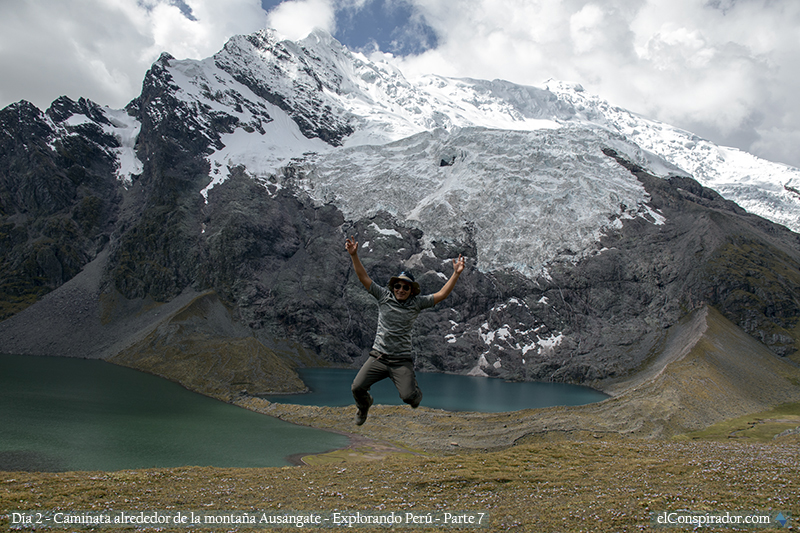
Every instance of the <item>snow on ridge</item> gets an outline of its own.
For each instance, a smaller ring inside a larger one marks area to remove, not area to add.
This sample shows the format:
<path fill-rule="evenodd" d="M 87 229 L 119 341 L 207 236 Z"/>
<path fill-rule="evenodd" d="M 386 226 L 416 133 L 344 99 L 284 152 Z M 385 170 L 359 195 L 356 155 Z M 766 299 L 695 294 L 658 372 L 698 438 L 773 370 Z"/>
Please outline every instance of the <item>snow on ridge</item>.
<path fill-rule="evenodd" d="M 108 123 L 99 122 L 83 113 L 74 113 L 60 122 L 54 122 L 48 117 L 46 119 L 55 133 L 48 143 L 51 149 L 55 150 L 55 140 L 72 135 L 79 135 L 80 133 L 72 130 L 85 125 L 94 125 L 107 135 L 114 137 L 121 146 L 112 148 L 108 147 L 102 148 L 116 160 L 116 178 L 127 187 L 132 183 L 134 177 L 141 174 L 144 166 L 135 151 L 135 145 L 142 124 L 134 117 L 130 116 L 125 109 L 114 109 L 104 106 L 98 108 L 108 122 Z"/>
<path fill-rule="evenodd" d="M 170 62 L 169 70 L 179 88 L 175 95 L 192 108 L 206 110 L 198 115 L 198 120 L 208 122 L 208 113 L 220 113 L 235 117 L 238 121 L 233 132 L 221 134 L 220 139 L 223 146 L 206 157 L 210 165 L 210 183 L 200 192 L 207 199 L 209 190 L 228 179 L 232 168 L 243 165 L 250 176 L 263 181 L 276 174 L 293 160 L 310 152 L 330 150 L 331 146 L 319 139 L 309 139 L 302 134 L 297 124 L 285 111 L 254 94 L 251 89 L 237 81 L 228 73 L 217 66 L 212 58 L 200 61 L 186 60 Z"/>
<path fill-rule="evenodd" d="M 528 130 L 559 127 L 558 120 L 574 116 L 572 108 L 545 89 L 517 85 L 507 82 L 448 78 L 431 74 L 408 80 L 396 66 L 381 60 L 372 61 L 362 54 L 351 51 L 323 31 L 317 30 L 299 42 L 281 40 L 276 32 L 262 31 L 248 37 L 239 36 L 231 39 L 223 51 L 215 56 L 215 62 L 231 72 L 254 64 L 259 67 L 251 75 L 288 99 L 294 98 L 298 86 L 305 87 L 308 68 L 314 69 L 314 84 L 322 87 L 312 97 L 330 105 L 331 114 L 340 114 L 356 131 L 343 141 L 347 147 L 369 144 L 379 145 L 399 140 L 421 132 L 439 128 L 451 131 L 456 128 L 480 126 L 497 129 Z"/>
<path fill-rule="evenodd" d="M 609 104 L 596 95 L 587 94 L 580 85 L 553 81 L 549 81 L 544 86 L 575 107 L 582 119 L 608 128 L 621 134 L 640 147 L 646 153 L 651 153 L 679 168 L 705 186 L 715 190 L 725 198 L 735 202 L 745 210 L 786 226 L 793 231 L 800 233 L 800 169 L 779 163 L 771 162 L 735 148 L 719 146 L 682 129 L 657 121 L 648 119 Z M 641 166 L 652 171 L 662 170 L 657 161 L 652 160 Z M 674 169 L 666 168 L 666 174 L 675 174 Z"/>
<path fill-rule="evenodd" d="M 135 118 L 131 116 L 123 109 L 119 110 L 104 108 L 104 114 L 111 124 L 103 126 L 105 132 L 116 137 L 121 146 L 112 150 L 116 153 L 118 164 L 116 174 L 118 180 L 129 186 L 132 182 L 134 176 L 140 175 L 143 171 L 144 165 L 135 152 L 136 141 L 141 128 L 141 123 Z"/>
<path fill-rule="evenodd" d="M 515 105 L 498 97 L 494 92 L 494 87 L 482 84 L 479 80 L 459 79 L 430 75 L 408 80 L 399 73 L 385 69 L 375 68 L 372 75 L 356 77 L 352 84 L 355 89 L 340 98 L 341 105 L 353 114 L 353 120 L 357 126 L 356 132 L 346 139 L 345 146 L 352 147 L 367 144 L 383 144 L 400 140 L 421 132 L 439 129 L 453 132 L 460 128 L 477 127 L 505 130 L 531 131 L 541 129 L 555 129 L 560 127 L 556 112 L 549 113 L 537 112 L 540 107 L 546 107 L 547 97 L 542 95 L 540 103 L 532 96 L 528 98 L 528 108 L 523 104 Z M 566 117 L 571 114 L 566 111 L 560 114 Z"/>

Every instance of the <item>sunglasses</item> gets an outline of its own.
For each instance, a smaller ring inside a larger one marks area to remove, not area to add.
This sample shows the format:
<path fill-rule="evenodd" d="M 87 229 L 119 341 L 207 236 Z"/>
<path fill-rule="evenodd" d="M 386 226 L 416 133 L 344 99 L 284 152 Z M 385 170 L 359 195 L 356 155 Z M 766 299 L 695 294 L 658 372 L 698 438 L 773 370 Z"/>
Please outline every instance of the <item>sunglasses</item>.
<path fill-rule="evenodd" d="M 396 290 L 408 291 L 411 289 L 411 285 L 396 283 L 393 288 Z"/>

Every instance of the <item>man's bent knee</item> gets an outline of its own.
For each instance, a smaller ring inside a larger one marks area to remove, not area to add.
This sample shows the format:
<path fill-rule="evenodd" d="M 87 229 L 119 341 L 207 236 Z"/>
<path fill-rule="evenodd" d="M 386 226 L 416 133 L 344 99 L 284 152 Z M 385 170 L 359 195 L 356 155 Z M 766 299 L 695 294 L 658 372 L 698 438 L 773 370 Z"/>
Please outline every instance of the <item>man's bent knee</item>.
<path fill-rule="evenodd" d="M 422 391 L 418 388 L 411 393 L 400 397 L 406 403 L 410 405 L 415 408 L 419 406 L 422 400 Z"/>

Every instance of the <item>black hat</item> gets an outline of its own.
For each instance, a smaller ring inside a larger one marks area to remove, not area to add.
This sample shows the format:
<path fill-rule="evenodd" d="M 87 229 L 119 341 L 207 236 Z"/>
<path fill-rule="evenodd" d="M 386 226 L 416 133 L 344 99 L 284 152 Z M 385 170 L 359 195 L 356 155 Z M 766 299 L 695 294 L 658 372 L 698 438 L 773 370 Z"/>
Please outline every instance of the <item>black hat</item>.
<path fill-rule="evenodd" d="M 411 295 L 414 296 L 419 295 L 421 291 L 419 283 L 416 282 L 412 274 L 404 271 L 397 276 L 392 277 L 389 281 L 388 285 L 390 289 L 393 289 L 395 284 L 399 281 L 405 281 L 409 283 L 412 287 L 411 291 Z"/>

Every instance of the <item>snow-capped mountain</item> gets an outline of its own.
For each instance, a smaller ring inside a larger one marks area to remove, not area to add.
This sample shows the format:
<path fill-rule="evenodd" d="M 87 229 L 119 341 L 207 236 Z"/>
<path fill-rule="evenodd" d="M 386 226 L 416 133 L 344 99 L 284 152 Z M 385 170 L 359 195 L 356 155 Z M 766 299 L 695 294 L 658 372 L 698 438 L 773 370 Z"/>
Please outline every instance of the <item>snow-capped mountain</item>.
<path fill-rule="evenodd" d="M 145 76 L 142 92 L 125 110 L 112 110 L 84 100 L 59 99 L 44 113 L 23 102 L 0 111 L 0 126 L 7 133 L 0 147 L 0 187 L 8 232 L 5 295 L 34 282 L 26 271 L 50 280 L 45 288 L 21 292 L 38 295 L 70 279 L 76 268 L 105 253 L 103 301 L 170 301 L 187 290 L 214 289 L 266 346 L 295 342 L 323 358 L 348 363 L 364 355 L 373 319 L 349 279 L 351 266 L 342 248 L 344 234 L 356 234 L 374 279 L 388 278 L 397 268 L 412 268 L 424 286 L 434 289 L 449 275 L 449 259 L 462 252 L 471 263 L 447 310 L 421 321 L 418 343 L 422 368 L 532 379 L 591 380 L 628 372 L 649 357 L 664 329 L 702 301 L 712 303 L 780 354 L 794 352 L 794 326 L 800 314 L 797 235 L 744 212 L 740 207 L 797 231 L 800 227 L 797 170 L 714 145 L 691 134 L 611 106 L 573 84 L 550 81 L 541 87 L 431 75 L 410 79 L 388 63 L 371 61 L 318 30 L 299 42 L 282 40 L 272 31 L 232 38 L 218 54 L 203 60 L 178 60 L 164 53 Z M 765 264 L 780 274 L 777 279 L 750 275 Z M 30 224 L 27 215 L 36 211 L 48 221 Z M 29 165 L 42 169 L 33 177 L 20 170 Z"/>
<path fill-rule="evenodd" d="M 301 166 L 307 191 L 320 202 L 334 202 L 351 217 L 365 217 L 383 209 L 411 224 L 419 225 L 432 238 L 459 238 L 467 221 L 473 222 L 481 268 L 515 267 L 527 274 L 540 272 L 564 247 L 579 255 L 591 250 L 606 227 L 620 218 L 648 212 L 644 190 L 627 172 L 600 155 L 600 146 L 613 146 L 656 175 L 690 175 L 748 210 L 794 229 L 800 229 L 800 198 L 792 191 L 800 171 L 714 145 L 695 136 L 611 106 L 574 85 L 550 82 L 543 89 L 500 82 L 427 76 L 410 81 L 386 62 L 377 64 L 343 47 L 325 32 L 317 31 L 300 42 L 279 41 L 274 31 L 232 38 L 222 51 L 207 60 L 162 61 L 177 88 L 176 96 L 208 126 L 224 116 L 230 130 L 220 135 L 215 151 L 208 156 L 213 179 L 203 193 L 227 178 L 232 167 L 243 166 L 254 179 L 274 180 L 286 165 Z M 576 144 L 555 146 L 553 136 Z M 501 200 L 493 193 L 511 187 Z M 506 230 L 510 223 L 518 230 L 510 236 Z M 576 175 L 588 177 L 584 182 L 573 180 Z M 390 193 L 401 186 L 406 194 Z M 526 168 L 545 169 L 531 174 Z"/>

